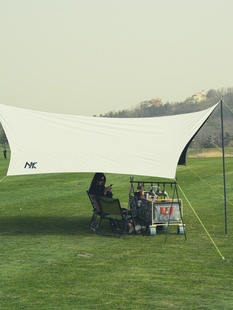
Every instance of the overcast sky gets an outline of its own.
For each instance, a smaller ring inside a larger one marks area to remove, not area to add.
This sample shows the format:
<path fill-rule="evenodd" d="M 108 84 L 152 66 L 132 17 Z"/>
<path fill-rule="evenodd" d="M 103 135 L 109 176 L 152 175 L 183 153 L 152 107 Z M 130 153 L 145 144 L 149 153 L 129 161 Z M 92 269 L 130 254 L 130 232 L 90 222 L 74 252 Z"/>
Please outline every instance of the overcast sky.
<path fill-rule="evenodd" d="M 0 0 L 0 103 L 14 106 L 61 113 L 84 115 L 92 115 L 133 108 L 140 102 L 158 97 L 164 102 L 182 101 L 199 91 L 233 86 L 233 0 L 88 0 Z"/>

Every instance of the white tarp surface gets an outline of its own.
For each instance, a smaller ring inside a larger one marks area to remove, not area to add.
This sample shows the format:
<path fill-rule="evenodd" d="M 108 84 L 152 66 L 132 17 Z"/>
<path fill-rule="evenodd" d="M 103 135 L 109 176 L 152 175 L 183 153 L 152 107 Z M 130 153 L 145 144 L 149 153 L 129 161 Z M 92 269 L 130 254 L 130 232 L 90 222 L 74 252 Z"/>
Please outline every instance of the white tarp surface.
<path fill-rule="evenodd" d="M 144 118 L 104 118 L 57 114 L 18 108 L 0 104 L 0 121 L 5 131 L 11 150 L 11 157 L 7 175 L 16 175 L 67 172 L 97 172 L 152 176 L 174 179 L 179 158 L 186 145 L 214 110 L 217 104 L 208 109 L 198 112 L 171 116 Z"/>

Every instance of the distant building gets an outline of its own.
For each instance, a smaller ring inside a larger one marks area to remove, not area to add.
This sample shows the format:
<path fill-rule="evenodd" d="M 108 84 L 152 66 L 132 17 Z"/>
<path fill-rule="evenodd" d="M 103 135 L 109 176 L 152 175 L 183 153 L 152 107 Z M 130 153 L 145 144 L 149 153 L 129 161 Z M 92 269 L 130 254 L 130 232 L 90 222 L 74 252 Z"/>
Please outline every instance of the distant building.
<path fill-rule="evenodd" d="M 157 106 L 157 107 L 161 105 L 162 103 L 162 99 L 158 98 L 154 98 L 156 99 L 152 99 L 148 101 L 144 101 L 139 104 L 143 107 Z"/>
<path fill-rule="evenodd" d="M 197 93 L 193 95 L 191 96 L 193 97 L 191 97 L 194 102 L 200 102 L 206 99 L 206 95 L 204 91 L 202 89 L 202 91 Z"/>

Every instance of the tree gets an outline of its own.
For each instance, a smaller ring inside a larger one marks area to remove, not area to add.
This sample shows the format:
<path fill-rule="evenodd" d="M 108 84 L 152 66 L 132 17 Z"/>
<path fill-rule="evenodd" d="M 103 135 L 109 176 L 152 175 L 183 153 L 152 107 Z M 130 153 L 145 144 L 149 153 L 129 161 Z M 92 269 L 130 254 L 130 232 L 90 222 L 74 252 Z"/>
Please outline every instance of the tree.
<path fill-rule="evenodd" d="M 0 143 L 3 145 L 7 144 L 8 142 L 6 135 L 3 129 L 0 129 Z"/>
<path fill-rule="evenodd" d="M 213 136 L 209 135 L 207 140 L 206 140 L 202 143 L 202 147 L 205 148 L 213 148 L 214 146 L 214 144 L 212 142 L 212 137 Z"/>

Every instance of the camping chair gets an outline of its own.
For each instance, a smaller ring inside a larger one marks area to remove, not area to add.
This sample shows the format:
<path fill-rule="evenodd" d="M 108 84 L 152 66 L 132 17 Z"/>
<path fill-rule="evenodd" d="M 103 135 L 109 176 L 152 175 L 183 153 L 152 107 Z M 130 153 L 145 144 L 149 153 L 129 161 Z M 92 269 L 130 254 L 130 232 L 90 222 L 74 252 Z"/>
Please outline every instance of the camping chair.
<path fill-rule="evenodd" d="M 144 204 L 140 198 L 136 195 L 131 195 L 129 198 L 129 205 L 132 210 L 133 214 L 134 212 L 134 217 L 136 221 L 139 226 L 144 227 L 144 229 L 148 231 L 149 224 L 148 219 L 148 213 L 150 216 L 150 213 L 146 212 Z M 144 235 L 144 230 L 142 230 L 142 234 Z"/>
<path fill-rule="evenodd" d="M 102 219 L 102 213 L 100 207 L 98 203 L 97 197 L 94 195 L 89 193 L 88 189 L 87 191 L 86 191 L 92 206 L 93 210 L 92 210 L 93 212 L 89 225 L 94 231 L 98 230 L 98 228 Z M 95 227 L 96 220 L 98 216 L 100 217 L 99 221 Z"/>
<path fill-rule="evenodd" d="M 101 212 L 103 216 L 102 215 L 101 221 L 102 219 L 106 219 L 109 221 L 112 232 L 114 234 L 118 237 L 119 237 L 123 234 L 125 235 L 127 227 L 127 223 L 130 222 L 133 226 L 134 228 L 134 217 L 131 209 L 125 209 L 121 207 L 119 199 L 115 198 L 97 197 L 99 206 L 100 206 Z"/>
<path fill-rule="evenodd" d="M 131 195 L 129 198 L 129 205 L 130 207 L 133 211 L 135 215 L 137 220 L 140 221 L 141 221 L 143 217 L 142 216 L 141 203 L 141 199 L 140 199 L 135 195 Z"/>

